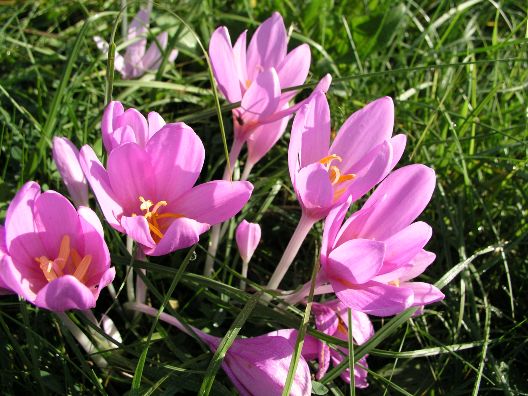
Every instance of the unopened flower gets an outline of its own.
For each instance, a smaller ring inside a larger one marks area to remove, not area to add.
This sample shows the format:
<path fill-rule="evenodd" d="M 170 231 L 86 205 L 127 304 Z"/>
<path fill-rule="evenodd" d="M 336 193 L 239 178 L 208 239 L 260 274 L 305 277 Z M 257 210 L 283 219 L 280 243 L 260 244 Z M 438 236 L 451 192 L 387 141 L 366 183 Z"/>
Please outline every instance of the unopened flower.
<path fill-rule="evenodd" d="M 109 153 L 106 170 L 90 146 L 85 146 L 81 149 L 80 160 L 84 172 L 100 205 L 106 219 L 113 228 L 126 234 L 141 245 L 146 255 L 161 255 L 193 245 L 199 240 L 199 235 L 208 230 L 211 225 L 225 221 L 239 212 L 249 199 L 253 186 L 247 182 L 212 181 L 194 187 L 203 165 L 205 152 L 202 142 L 192 129 L 183 123 L 167 124 L 146 142 L 145 146 L 132 142 L 121 144 Z"/>
<path fill-rule="evenodd" d="M 222 367 L 240 394 L 244 396 L 270 396 L 281 395 L 284 388 L 294 349 L 288 340 L 281 336 L 266 335 L 236 339 L 226 353 L 222 361 Z M 297 369 L 291 386 L 290 395 L 302 396 L 311 394 L 311 381 L 309 367 L 305 360 L 301 357 L 298 362 Z M 205 333 L 196 328 L 191 327 L 195 335 L 199 337 L 214 353 L 220 344 L 221 338 L 215 337 Z M 125 307 L 153 316 L 158 315 L 158 310 L 143 304 L 127 303 Z M 172 325 L 187 334 L 191 335 L 187 327 L 183 326 L 176 318 L 165 313 L 161 313 L 159 319 Z"/>
<path fill-rule="evenodd" d="M 79 151 L 71 141 L 64 137 L 54 137 L 52 147 L 53 159 L 73 202 L 74 202 L 76 206 L 88 206 L 88 184 L 79 163 Z"/>
<path fill-rule="evenodd" d="M 150 21 L 150 8 L 145 8 L 138 12 L 129 26 L 127 40 L 133 42 L 126 47 L 126 51 L 124 57 L 115 51 L 114 68 L 121 74 L 123 79 L 133 79 L 141 76 L 148 71 L 157 71 L 160 67 L 164 52 L 167 46 L 168 40 L 168 33 L 164 32 L 160 33 L 147 49 L 147 37 Z M 108 43 L 99 36 L 95 36 L 94 41 L 101 52 L 106 55 L 109 48 Z M 172 50 L 168 57 L 169 62 L 173 62 L 177 56 L 178 50 Z"/>
<path fill-rule="evenodd" d="M 245 220 L 243 220 L 239 225 L 236 230 L 236 234 L 235 234 L 237 246 L 244 262 L 249 262 L 260 241 L 261 235 L 261 230 L 260 226 L 256 223 L 250 223 Z"/>
<path fill-rule="evenodd" d="M 110 267 L 110 259 L 108 249 L 104 240 L 102 226 L 96 214 L 85 206 L 76 210 L 66 198 L 53 191 L 41 193 L 40 186 L 34 182 L 28 182 L 18 192 L 8 207 L 6 216 L 5 227 L 0 229 L 0 240 L 5 241 L 5 250 L 1 258 L 0 277 L 7 287 L 36 306 L 58 312 L 73 309 L 85 310 L 94 307 L 102 289 L 112 282 L 115 275 L 115 269 Z"/>
<path fill-rule="evenodd" d="M 406 140 L 404 134 L 391 137 L 394 123 L 394 109 L 392 100 L 388 97 L 376 100 L 350 116 L 337 133 L 334 140 L 330 145 L 330 112 L 326 96 L 321 92 L 316 92 L 310 101 L 299 110 L 293 123 L 288 154 L 289 172 L 296 193 L 304 214 L 316 220 L 326 217 L 330 210 L 345 201 L 350 195 L 355 202 L 383 179 L 398 162 L 403 152 Z"/>

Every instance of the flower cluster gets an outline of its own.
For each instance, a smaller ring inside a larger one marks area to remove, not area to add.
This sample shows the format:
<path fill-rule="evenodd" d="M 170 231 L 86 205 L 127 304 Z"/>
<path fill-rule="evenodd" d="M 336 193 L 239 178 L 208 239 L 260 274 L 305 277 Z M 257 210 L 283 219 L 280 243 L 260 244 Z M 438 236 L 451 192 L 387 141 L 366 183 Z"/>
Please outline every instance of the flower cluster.
<path fill-rule="evenodd" d="M 387 316 L 441 300 L 445 296 L 432 284 L 413 281 L 436 259 L 434 254 L 424 249 L 432 234 L 431 226 L 416 220 L 429 202 L 435 186 L 435 171 L 419 163 L 393 170 L 404 153 L 406 136 L 394 134 L 394 104 L 390 97 L 378 98 L 350 116 L 331 140 L 331 114 L 326 95 L 332 78 L 325 76 L 306 99 L 294 104 L 293 99 L 309 74 L 311 49 L 305 44 L 287 52 L 288 39 L 282 17 L 276 12 L 255 31 L 247 46 L 245 30 L 232 46 L 227 27 L 218 27 L 210 39 L 209 52 L 213 73 L 221 93 L 231 103 L 241 103 L 232 111 L 234 132 L 230 161 L 233 166 L 247 143 L 245 167 L 240 181 L 232 181 L 232 166 L 227 168 L 222 179 L 197 184 L 206 157 L 203 143 L 191 127 L 181 122 L 168 123 L 155 111 L 145 116 L 133 108 L 126 109 L 119 101 L 108 102 L 101 120 L 101 135 L 107 157 L 105 165 L 88 144 L 78 150 L 66 137 L 53 139 L 53 158 L 76 207 L 54 190 L 43 192 L 36 182 L 27 182 L 9 204 L 4 227 L 0 225 L 0 293 L 15 293 L 38 307 L 57 312 L 93 309 L 103 288 L 111 284 L 115 276 L 101 223 L 95 212 L 89 208 L 89 185 L 109 226 L 137 244 L 139 255 L 160 256 L 192 246 L 213 226 L 214 243 L 218 243 L 221 224 L 237 215 L 250 199 L 254 186 L 247 180 L 254 165 L 278 142 L 294 113 L 288 152 L 288 172 L 302 212 L 299 224 L 266 287 L 276 291 L 313 224 L 324 219 L 319 271 L 315 280 L 315 296 L 326 295 L 312 306 L 316 330 L 341 341 L 364 344 L 375 332 L 368 315 Z M 282 392 L 293 354 L 298 331 L 284 328 L 258 337 L 237 339 L 224 357 L 222 367 L 241 395 L 274 395 Z M 129 45 L 124 58 L 116 56 L 115 68 L 126 78 L 135 78 L 158 67 L 169 38 L 165 31 L 145 50 L 150 8 L 138 12 L 128 32 Z M 302 395 L 311 394 L 310 361 L 316 368 L 315 378 L 320 380 L 331 365 L 339 365 L 349 353 L 344 345 L 334 347 L 312 335 L 307 335 L 295 375 L 291 394 Z M 235 232 L 242 263 L 241 290 L 247 289 L 248 266 L 261 240 L 260 225 L 243 220 Z M 163 313 L 158 317 L 188 334 L 199 338 L 214 352 L 221 340 Z M 343 381 L 350 382 L 353 375 L 355 387 L 367 387 L 367 356 L 360 358 L 353 370 L 342 371 Z M 280 296 L 283 303 L 304 304 L 310 290 L 310 282 Z M 126 308 L 155 316 L 158 310 L 138 301 L 128 301 Z M 121 341 L 112 321 L 104 317 L 105 331 Z M 360 208 L 353 206 L 369 192 L 369 196 Z M 99 46 L 107 50 L 100 37 L 95 39 Z"/>

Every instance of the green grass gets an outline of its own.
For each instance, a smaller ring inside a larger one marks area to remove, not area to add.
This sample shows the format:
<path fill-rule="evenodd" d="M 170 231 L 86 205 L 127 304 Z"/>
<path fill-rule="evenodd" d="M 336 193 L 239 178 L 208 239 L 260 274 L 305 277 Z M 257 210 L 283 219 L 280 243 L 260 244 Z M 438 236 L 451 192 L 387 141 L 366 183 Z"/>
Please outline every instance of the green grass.
<path fill-rule="evenodd" d="M 198 2 L 167 1 L 156 7 L 152 33 L 168 28 L 180 53 L 174 65 L 165 64 L 160 73 L 137 80 L 121 81 L 117 73 L 109 85 L 105 57 L 98 52 L 91 38 L 97 34 L 109 39 L 115 27 L 117 50 L 123 42 L 116 22 L 120 1 L 91 1 L 73 2 L 42 0 L 31 2 L 0 2 L 0 220 L 18 188 L 28 180 L 37 180 L 43 187 L 67 193 L 51 160 L 50 139 L 56 135 L 67 136 L 78 146 L 89 143 L 102 153 L 99 125 L 107 94 L 145 113 L 155 109 L 168 121 L 184 120 L 201 136 L 206 148 L 206 161 L 201 180 L 220 178 L 225 161 L 224 146 L 205 55 L 192 37 L 194 33 L 207 49 L 209 36 L 217 25 L 228 25 L 232 39 L 247 27 L 251 31 L 274 10 L 280 11 L 291 30 L 290 48 L 306 41 L 312 49 L 311 84 L 330 71 L 335 80 L 329 93 L 333 128 L 337 129 L 351 112 L 377 97 L 388 95 L 396 100 L 396 132 L 408 135 L 408 145 L 400 165 L 421 162 L 436 169 L 438 181 L 434 197 L 422 218 L 433 226 L 434 236 L 428 247 L 438 258 L 422 278 L 432 283 L 442 278 L 446 300 L 426 308 L 424 315 L 412 318 L 410 311 L 391 319 L 374 319 L 377 336 L 367 344 L 353 348 L 355 361 L 368 352 L 370 387 L 359 395 L 401 395 L 528 394 L 528 344 L 527 153 L 528 23 L 525 1 L 347 1 L 313 0 L 307 3 L 290 1 Z M 280 328 L 303 326 L 304 308 L 276 311 L 273 306 L 255 305 L 254 294 L 238 291 L 240 265 L 233 237 L 235 224 L 242 218 L 261 223 L 264 238 L 250 265 L 249 278 L 256 285 L 265 285 L 301 215 L 287 173 L 288 133 L 254 169 L 250 180 L 256 185 L 252 199 L 230 227 L 218 250 L 216 279 L 201 277 L 208 238 L 204 235 L 184 272 L 177 273 L 185 261 L 186 250 L 146 262 L 132 262 L 134 268 L 147 268 L 150 304 L 176 314 L 188 323 L 224 338 L 221 352 L 213 354 L 197 341 L 149 317 L 132 318 L 119 308 L 127 298 L 124 288 L 115 302 L 103 291 L 95 315 L 108 312 L 119 328 L 124 340 L 119 348 L 105 354 L 110 370 L 97 369 L 55 315 L 24 303 L 11 296 L 0 299 L 0 389 L 3 394 L 123 394 L 133 389 L 142 394 L 193 394 L 205 388 L 213 394 L 233 394 L 234 388 L 217 364 L 235 336 L 253 336 Z M 319 224 L 309 235 L 282 286 L 292 288 L 309 280 L 322 231 Z M 105 225 L 107 239 L 118 274 L 114 285 L 119 291 L 130 263 L 122 237 Z M 350 387 L 339 379 L 339 372 L 349 366 L 347 359 L 315 386 L 319 394 L 347 394 Z M 233 137 L 229 111 L 222 115 L 228 145 Z M 337 345 L 344 343 L 316 332 L 311 321 L 306 331 Z M 85 330 L 91 327 L 78 313 L 69 315 Z M 129 18 L 136 12 L 138 3 L 129 2 Z M 179 18 L 194 30 L 192 35 Z"/>

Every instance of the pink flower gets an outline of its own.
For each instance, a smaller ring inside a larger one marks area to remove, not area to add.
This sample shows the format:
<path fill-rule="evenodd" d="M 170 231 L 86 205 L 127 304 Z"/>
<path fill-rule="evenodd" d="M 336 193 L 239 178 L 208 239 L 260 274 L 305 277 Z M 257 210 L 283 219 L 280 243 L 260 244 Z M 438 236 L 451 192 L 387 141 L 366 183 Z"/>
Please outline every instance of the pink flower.
<path fill-rule="evenodd" d="M 28 182 L 19 191 L 10 204 L 6 215 L 5 228 L 0 228 L 0 240 L 5 241 L 1 261 L 0 277 L 7 287 L 36 306 L 58 312 L 73 309 L 86 310 L 95 306 L 101 290 L 113 281 L 115 269 L 110 267 L 110 259 L 108 249 L 104 241 L 102 225 L 94 212 L 86 207 L 80 207 L 77 211 L 65 197 L 53 191 L 41 193 L 40 186 L 34 182 Z"/>
<path fill-rule="evenodd" d="M 158 71 L 168 42 L 168 33 L 164 32 L 160 33 L 147 49 L 147 42 L 146 37 L 149 29 L 150 13 L 150 8 L 139 10 L 129 27 L 127 40 L 133 42 L 127 46 L 126 52 L 124 57 L 115 51 L 114 69 L 121 74 L 123 79 L 133 79 L 141 76 L 148 71 Z M 98 36 L 94 36 L 94 41 L 101 52 L 106 55 L 109 48 L 108 43 Z M 178 50 L 172 50 L 168 57 L 169 62 L 173 62 L 177 56 Z"/>
<path fill-rule="evenodd" d="M 148 112 L 147 120 L 137 109 L 130 108 L 125 111 L 123 105 L 118 101 L 112 101 L 106 107 L 103 114 L 101 126 L 103 142 L 106 150 L 109 153 L 116 147 L 129 142 L 133 142 L 144 147 L 150 138 L 166 124 L 163 118 L 156 112 Z"/>
<path fill-rule="evenodd" d="M 247 182 L 212 181 L 193 187 L 199 176 L 203 164 L 205 152 L 201 141 L 191 128 L 182 123 L 166 125 L 147 141 L 144 146 L 134 142 L 125 143 L 113 149 L 108 156 L 107 169 L 103 167 L 91 147 L 85 146 L 81 149 L 80 160 L 84 172 L 97 198 L 106 219 L 113 228 L 126 234 L 141 245 L 146 255 L 161 255 L 193 245 L 199 240 L 199 235 L 208 230 L 211 225 L 225 221 L 239 212 L 249 199 L 253 186 Z"/>
<path fill-rule="evenodd" d="M 311 99 L 296 115 L 293 123 L 288 155 L 290 176 L 299 201 L 305 215 L 315 220 L 324 219 L 331 209 L 344 202 L 350 195 L 355 202 L 384 178 L 401 158 L 406 142 L 405 135 L 397 135 L 391 138 L 394 120 L 394 109 L 392 100 L 388 97 L 376 100 L 350 116 L 339 130 L 332 144 L 330 146 L 330 111 L 325 95 L 320 91 L 315 93 Z"/>
<path fill-rule="evenodd" d="M 262 132 L 253 138 L 251 161 L 253 166 L 276 142 L 284 132 L 287 121 L 280 121 L 297 111 L 300 105 L 289 106 L 288 102 L 296 95 L 295 91 L 282 92 L 283 89 L 303 84 L 309 71 L 311 55 L 309 45 L 303 44 L 287 53 L 287 35 L 283 20 L 280 14 L 276 12 L 258 27 L 246 49 L 246 30 L 241 34 L 233 47 L 227 28 L 223 26 L 216 29 L 210 40 L 209 51 L 213 72 L 221 93 L 232 103 L 241 102 L 241 107 L 233 110 L 235 136 L 233 160 L 237 158 L 241 147 L 261 126 L 266 125 L 267 133 Z M 326 76 L 315 90 L 321 89 L 326 92 L 330 84 L 330 76 Z"/>
<path fill-rule="evenodd" d="M 228 350 L 222 362 L 222 367 L 241 395 L 246 396 L 277 396 L 282 394 L 293 353 L 293 348 L 288 340 L 284 337 L 267 334 L 260 336 L 242 339 L 236 339 Z M 311 395 L 311 381 L 309 367 L 305 360 L 301 357 L 299 361 L 290 392 L 290 395 Z M 191 326 L 194 333 L 214 352 L 219 346 L 221 339 L 205 333 Z M 157 315 L 158 310 L 142 304 L 126 303 L 125 307 L 153 316 Z M 163 312 L 158 318 L 176 327 L 185 333 L 191 335 L 188 329 L 181 324 L 177 319 Z"/>
<path fill-rule="evenodd" d="M 432 234 L 431 227 L 423 222 L 413 222 L 425 208 L 431 197 L 435 186 L 435 175 L 433 170 L 423 165 L 417 164 L 401 168 L 389 175 L 372 194 L 360 210 L 356 212 L 343 224 L 351 199 L 336 208 L 330 213 L 325 222 L 321 252 L 322 272 L 320 278 L 321 282 L 327 280 L 342 303 L 354 310 L 378 316 L 386 316 L 396 314 L 412 306 L 420 306 L 441 300 L 445 297 L 436 287 L 427 283 L 410 281 L 424 271 L 435 260 L 435 255 L 423 249 Z"/>
<path fill-rule="evenodd" d="M 54 137 L 52 146 L 53 158 L 54 161 L 73 202 L 74 202 L 76 206 L 88 206 L 88 187 L 86 179 L 79 163 L 79 151 L 71 141 L 64 137 Z"/>
<path fill-rule="evenodd" d="M 249 262 L 260 241 L 261 237 L 261 230 L 260 226 L 256 223 L 250 223 L 245 220 L 243 220 L 239 225 L 236 230 L 236 242 L 241 256 L 244 262 Z"/>

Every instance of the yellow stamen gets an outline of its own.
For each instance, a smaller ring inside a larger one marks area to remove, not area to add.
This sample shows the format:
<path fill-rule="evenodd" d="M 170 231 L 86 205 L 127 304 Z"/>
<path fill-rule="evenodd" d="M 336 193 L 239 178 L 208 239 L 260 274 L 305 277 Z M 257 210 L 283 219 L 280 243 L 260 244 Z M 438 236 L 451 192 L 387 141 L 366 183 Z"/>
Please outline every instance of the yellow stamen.
<path fill-rule="evenodd" d="M 392 285 L 398 287 L 400 286 L 400 281 L 401 280 L 398 279 L 388 282 L 389 285 Z"/>
<path fill-rule="evenodd" d="M 146 211 L 148 212 L 150 208 L 151 206 L 152 208 L 153 204 L 151 200 L 146 200 L 141 196 L 140 195 L 139 199 L 141 202 L 140 208 L 142 211 Z"/>
<path fill-rule="evenodd" d="M 148 225 L 151 232 L 155 234 L 155 235 L 161 239 L 164 235 L 156 226 L 149 222 Z"/>
<path fill-rule="evenodd" d="M 342 162 L 342 158 L 339 156 L 335 154 L 331 154 L 321 159 L 319 162 L 324 165 L 328 165 L 332 163 L 335 160 Z"/>
<path fill-rule="evenodd" d="M 72 276 L 76 277 L 79 281 L 83 282 L 88 269 L 91 263 L 92 257 L 91 255 L 85 255 L 87 256 L 83 257 Z"/>
<path fill-rule="evenodd" d="M 53 269 L 53 261 L 50 260 L 44 256 L 42 256 L 34 259 L 40 264 L 39 266 L 47 280 L 50 282 L 56 279 L 57 275 Z"/>
<path fill-rule="evenodd" d="M 338 166 L 330 164 L 334 161 L 342 162 L 342 157 L 336 154 L 332 154 L 323 158 L 318 162 L 324 165 L 329 175 L 330 182 L 334 187 L 341 183 L 352 180 L 356 178 L 356 174 L 342 174 Z M 346 190 L 346 188 L 342 188 L 334 191 L 334 199 L 339 199 Z"/>
<path fill-rule="evenodd" d="M 145 200 L 145 198 L 140 195 L 139 199 L 141 203 L 140 207 L 141 211 L 144 211 L 143 217 L 147 220 L 150 232 L 152 237 L 155 241 L 159 241 L 164 235 L 163 231 L 167 226 L 163 224 L 159 224 L 158 220 L 168 218 L 180 218 L 185 216 L 174 213 L 165 213 L 161 214 L 157 212 L 162 208 L 168 205 L 167 201 L 163 200 L 159 201 L 155 204 L 150 200 Z M 133 213 L 132 216 L 136 216 Z"/>
<path fill-rule="evenodd" d="M 246 89 L 250 89 L 248 88 L 251 86 L 252 82 L 251 80 L 247 79 L 245 83 L 245 84 Z"/>

